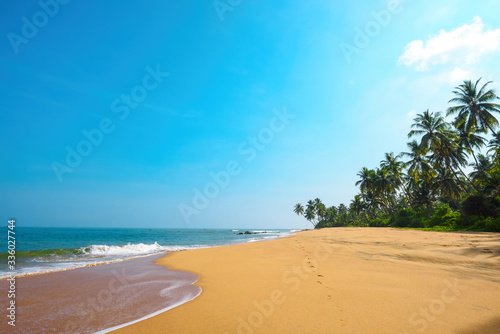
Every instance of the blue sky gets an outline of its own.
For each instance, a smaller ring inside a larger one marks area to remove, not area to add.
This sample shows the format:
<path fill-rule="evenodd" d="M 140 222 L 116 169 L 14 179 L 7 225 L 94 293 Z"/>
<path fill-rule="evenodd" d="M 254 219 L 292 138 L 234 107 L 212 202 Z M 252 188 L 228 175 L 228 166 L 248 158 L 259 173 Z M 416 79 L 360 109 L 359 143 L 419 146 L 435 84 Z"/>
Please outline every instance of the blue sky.
<path fill-rule="evenodd" d="M 500 26 L 498 1 L 402 1 L 399 5 L 393 1 L 289 1 L 277 4 L 266 1 L 242 1 L 233 7 L 228 1 L 139 2 L 127 1 L 5 1 L 0 16 L 0 72 L 2 109 L 0 123 L 0 213 L 3 218 L 16 217 L 20 226 L 157 227 L 249 227 L 306 228 L 310 223 L 292 213 L 293 204 L 318 197 L 328 205 L 348 204 L 357 191 L 354 185 L 361 167 L 376 167 L 385 152 L 404 152 L 412 116 L 427 109 L 445 111 L 453 87 L 468 79 L 483 78 L 494 81 L 493 87 L 500 90 Z M 80 156 L 67 158 L 69 150 Z M 214 174 L 221 175 L 217 185 Z"/>

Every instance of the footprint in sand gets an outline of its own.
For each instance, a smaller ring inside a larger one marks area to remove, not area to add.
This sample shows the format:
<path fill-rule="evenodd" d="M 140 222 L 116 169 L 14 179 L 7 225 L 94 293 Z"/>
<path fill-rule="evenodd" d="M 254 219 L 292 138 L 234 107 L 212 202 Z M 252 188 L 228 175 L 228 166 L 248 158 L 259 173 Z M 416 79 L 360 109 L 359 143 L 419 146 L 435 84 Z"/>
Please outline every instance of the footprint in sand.
<path fill-rule="evenodd" d="M 316 281 L 320 284 L 322 284 L 322 282 L 320 281 Z"/>
<path fill-rule="evenodd" d="M 317 276 L 319 277 L 323 277 L 323 275 L 318 274 Z"/>

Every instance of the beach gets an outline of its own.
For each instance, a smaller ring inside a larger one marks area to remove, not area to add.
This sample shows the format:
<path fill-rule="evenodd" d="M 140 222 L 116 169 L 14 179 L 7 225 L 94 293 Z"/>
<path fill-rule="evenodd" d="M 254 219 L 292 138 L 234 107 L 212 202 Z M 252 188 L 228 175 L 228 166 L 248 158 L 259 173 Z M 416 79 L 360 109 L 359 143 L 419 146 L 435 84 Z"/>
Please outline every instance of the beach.
<path fill-rule="evenodd" d="M 156 262 L 173 270 L 180 270 L 196 274 L 200 278 L 195 284 L 203 290 L 198 297 L 180 306 L 145 320 L 117 330 L 112 333 L 395 333 L 498 333 L 500 326 L 500 235 L 495 233 L 465 232 L 435 232 L 382 228 L 333 228 L 300 232 L 294 236 L 268 241 L 171 253 Z"/>

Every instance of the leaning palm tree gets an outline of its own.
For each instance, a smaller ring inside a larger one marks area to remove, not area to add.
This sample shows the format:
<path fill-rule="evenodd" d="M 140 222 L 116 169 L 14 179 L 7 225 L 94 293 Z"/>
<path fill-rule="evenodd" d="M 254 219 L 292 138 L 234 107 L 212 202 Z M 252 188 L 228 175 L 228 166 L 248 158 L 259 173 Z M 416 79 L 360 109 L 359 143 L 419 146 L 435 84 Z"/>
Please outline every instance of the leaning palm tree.
<path fill-rule="evenodd" d="M 453 167 L 457 165 L 453 159 L 458 159 L 457 147 L 456 132 L 451 129 L 450 124 L 445 121 L 440 112 L 432 113 L 428 110 L 422 114 L 418 114 L 414 120 L 415 122 L 412 126 L 412 128 L 417 128 L 417 130 L 413 130 L 407 135 L 410 137 L 417 135 L 422 135 L 420 146 L 426 151 L 431 151 L 433 155 L 433 159 L 436 164 L 436 168 L 445 167 L 452 172 L 459 183 L 462 183 Z M 460 160 L 460 164 L 464 161 Z M 463 188 L 468 192 L 467 188 Z M 460 154 L 460 159 L 463 157 Z"/>
<path fill-rule="evenodd" d="M 364 210 L 364 204 L 362 200 L 360 195 L 356 195 L 353 200 L 352 200 L 350 205 L 351 209 L 356 215 L 358 218 Z"/>
<path fill-rule="evenodd" d="M 425 153 L 417 142 L 414 140 L 406 144 L 410 150 L 409 152 L 405 152 L 401 153 L 402 156 L 410 158 L 406 164 L 408 168 L 407 174 L 413 178 L 415 183 L 417 183 L 422 179 L 429 180 L 434 173 L 433 169 L 429 161 L 428 157 L 426 157 Z"/>
<path fill-rule="evenodd" d="M 315 221 L 316 215 L 314 211 L 309 207 L 308 207 L 305 212 L 305 218 L 312 223 L 315 228 L 317 224 Z"/>
<path fill-rule="evenodd" d="M 425 152 L 431 151 L 435 156 L 439 150 L 443 150 L 445 144 L 451 141 L 455 134 L 451 129 L 449 124 L 445 121 L 440 112 L 431 112 L 427 110 L 422 114 L 418 114 L 414 121 L 415 122 L 411 127 L 416 129 L 410 131 L 408 135 L 409 138 L 419 135 L 422 135 L 420 146 L 423 150 Z M 443 151 L 442 154 L 447 154 Z"/>
<path fill-rule="evenodd" d="M 301 205 L 303 204 L 297 203 L 294 208 L 294 212 L 298 215 L 303 215 L 304 213 L 304 207 Z"/>
<path fill-rule="evenodd" d="M 441 167 L 437 167 L 436 172 L 437 172 L 436 176 L 433 180 L 431 187 L 440 192 L 442 197 L 447 197 L 452 200 L 458 208 L 458 204 L 457 200 L 461 198 L 461 194 L 462 192 L 459 184 L 451 171 L 449 169 L 439 166 Z"/>
<path fill-rule="evenodd" d="M 360 178 L 360 180 L 355 183 L 356 186 L 360 186 L 360 190 L 364 193 L 365 192 L 373 189 L 374 185 L 374 180 L 375 172 L 372 170 L 370 170 L 365 167 L 364 166 L 358 174 L 357 174 Z"/>
<path fill-rule="evenodd" d="M 400 156 L 396 156 L 392 153 L 385 153 L 385 159 L 380 162 L 381 168 L 387 170 L 392 176 L 394 180 L 395 184 L 395 188 L 398 189 L 402 188 L 406 195 L 408 199 L 411 197 L 403 183 L 403 173 L 402 171 L 405 165 L 404 163 L 398 160 Z"/>
<path fill-rule="evenodd" d="M 487 180 L 491 178 L 490 173 L 493 167 L 493 164 L 488 156 L 483 155 L 479 155 L 477 164 L 471 164 L 474 169 L 469 175 L 473 182 L 481 186 L 486 184 Z"/>
<path fill-rule="evenodd" d="M 448 101 L 459 104 L 449 108 L 446 115 L 458 114 L 455 122 L 457 126 L 463 126 L 465 131 L 469 134 L 477 132 L 487 133 L 489 129 L 500 141 L 500 137 L 493 129 L 498 126 L 498 120 L 491 114 L 495 112 L 500 112 L 500 105 L 493 102 L 498 99 L 494 90 L 486 88 L 492 81 L 486 83 L 478 90 L 478 85 L 481 80 L 481 78 L 474 83 L 471 81 L 465 81 L 453 91 L 456 97 Z"/>
<path fill-rule="evenodd" d="M 481 150 L 482 147 L 486 145 L 486 139 L 480 136 L 473 133 L 467 133 L 463 128 L 459 126 L 458 128 L 459 132 L 457 142 L 457 144 L 465 150 L 468 154 L 472 156 L 477 164 L 478 162 L 477 158 L 475 154 L 474 149 Z"/>
<path fill-rule="evenodd" d="M 465 178 L 469 179 L 465 174 L 461 168 L 467 165 L 467 161 L 466 156 L 462 148 L 458 147 L 456 143 L 456 138 L 449 141 L 440 143 L 442 144 L 441 148 L 437 150 L 435 154 L 431 156 L 431 161 L 433 161 L 437 169 L 443 167 L 447 172 L 451 172 L 454 176 L 458 185 L 462 187 L 467 193 L 470 193 L 464 181 L 459 177 L 455 168 L 459 170 Z M 472 182 L 469 183 L 473 186 Z"/>
<path fill-rule="evenodd" d="M 326 206 L 322 203 L 320 201 L 320 203 L 316 205 L 316 210 L 318 217 L 318 219 L 323 220 L 325 219 L 327 214 L 327 210 Z"/>

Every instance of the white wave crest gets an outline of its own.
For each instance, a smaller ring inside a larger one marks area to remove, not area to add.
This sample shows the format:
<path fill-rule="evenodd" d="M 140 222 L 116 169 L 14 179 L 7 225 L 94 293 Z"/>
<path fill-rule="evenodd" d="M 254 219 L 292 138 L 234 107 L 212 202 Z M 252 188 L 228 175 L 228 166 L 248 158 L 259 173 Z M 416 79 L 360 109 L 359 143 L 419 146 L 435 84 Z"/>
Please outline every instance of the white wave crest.
<path fill-rule="evenodd" d="M 174 249 L 168 249 L 174 247 L 167 247 L 161 246 L 156 242 L 153 244 L 143 244 L 145 243 L 134 244 L 128 243 L 130 244 L 119 246 L 97 245 L 93 245 L 86 247 L 79 248 L 83 254 L 90 255 L 98 256 L 121 255 L 140 255 L 151 254 L 170 250 Z"/>

